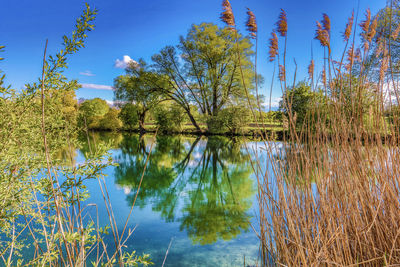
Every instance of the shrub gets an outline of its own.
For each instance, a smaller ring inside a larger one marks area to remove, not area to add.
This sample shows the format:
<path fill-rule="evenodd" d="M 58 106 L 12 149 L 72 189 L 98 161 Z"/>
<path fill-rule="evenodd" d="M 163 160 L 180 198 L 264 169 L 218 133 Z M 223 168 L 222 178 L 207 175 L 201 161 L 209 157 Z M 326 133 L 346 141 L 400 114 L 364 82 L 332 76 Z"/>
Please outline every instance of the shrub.
<path fill-rule="evenodd" d="M 139 119 L 137 110 L 138 111 L 136 106 L 130 103 L 126 103 L 122 108 L 119 114 L 119 117 L 123 123 L 123 126 L 127 129 L 132 130 L 138 126 Z"/>
<path fill-rule="evenodd" d="M 100 120 L 99 124 L 99 128 L 105 130 L 110 130 L 114 131 L 121 128 L 122 127 L 122 123 L 118 115 L 119 115 L 119 111 L 115 109 L 110 109 L 106 115 Z"/>
<path fill-rule="evenodd" d="M 154 109 L 153 115 L 160 132 L 165 133 L 175 132 L 183 130 L 182 129 L 182 125 L 186 117 L 185 112 L 180 106 L 175 105 L 171 106 L 159 105 L 158 107 Z"/>
<path fill-rule="evenodd" d="M 214 134 L 220 134 L 226 132 L 227 129 L 226 128 L 221 117 L 219 116 L 210 116 L 206 119 L 207 129 L 208 127 L 208 132 Z"/>
<path fill-rule="evenodd" d="M 232 134 L 237 134 L 242 132 L 244 128 L 245 127 L 246 127 L 251 118 L 251 116 L 250 112 L 247 108 L 235 106 L 231 106 L 224 109 L 220 112 L 218 117 L 221 121 L 223 126 Z"/>

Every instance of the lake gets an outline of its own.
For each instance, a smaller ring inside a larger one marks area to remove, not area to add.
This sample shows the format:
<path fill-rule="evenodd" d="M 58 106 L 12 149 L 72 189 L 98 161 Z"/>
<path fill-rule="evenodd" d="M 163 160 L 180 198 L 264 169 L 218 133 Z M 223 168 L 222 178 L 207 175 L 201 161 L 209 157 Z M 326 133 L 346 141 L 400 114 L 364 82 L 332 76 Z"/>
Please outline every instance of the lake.
<path fill-rule="evenodd" d="M 136 230 L 126 243 L 129 252 L 135 250 L 138 254 L 149 253 L 156 266 L 161 266 L 168 251 L 164 266 L 243 266 L 245 261 L 247 267 L 255 264 L 258 257 L 259 241 L 251 225 L 257 229 L 256 215 L 258 210 L 256 194 L 257 184 L 252 170 L 248 148 L 253 148 L 258 143 L 218 136 L 207 137 L 185 136 L 163 136 L 110 133 L 90 133 L 89 144 L 86 137 L 82 138 L 81 148 L 75 151 L 74 164 L 80 164 L 84 162 L 91 146 L 107 143 L 112 148 L 108 151 L 113 160 L 119 166 L 110 166 L 105 169 L 105 183 L 111 202 L 118 230 L 122 232 L 136 194 L 145 165 L 146 169 L 133 211 L 128 222 L 128 228 Z M 98 180 L 90 180 L 86 182 L 90 198 L 86 203 L 97 203 L 100 225 L 109 224 L 108 215 Z M 109 247 L 114 247 L 114 240 L 111 234 L 104 240 Z M 92 208 L 92 216 L 97 217 L 95 208 Z M 146 165 L 147 154 L 149 158 Z"/>

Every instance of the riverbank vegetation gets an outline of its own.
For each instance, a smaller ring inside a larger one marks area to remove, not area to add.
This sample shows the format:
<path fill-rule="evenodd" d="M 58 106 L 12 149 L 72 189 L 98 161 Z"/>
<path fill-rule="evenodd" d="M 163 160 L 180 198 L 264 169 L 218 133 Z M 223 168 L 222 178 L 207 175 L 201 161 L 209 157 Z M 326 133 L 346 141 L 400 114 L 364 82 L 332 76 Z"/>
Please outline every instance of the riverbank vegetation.
<path fill-rule="evenodd" d="M 0 77 L 0 170 L 0 246 L 0 263 L 5 266 L 81 266 L 91 263 L 96 266 L 151 264 L 148 255 L 139 256 L 132 252 L 124 252 L 123 244 L 132 233 L 117 230 L 110 201 L 106 199 L 106 190 L 104 183 L 104 169 L 114 164 L 107 154 L 107 146 L 89 145 L 88 159 L 82 164 L 64 164 L 58 160 L 58 153 L 65 153 L 73 158 L 73 149 L 77 144 L 77 129 L 79 113 L 86 109 L 86 103 L 79 111 L 74 92 L 79 86 L 76 80 L 69 80 L 62 74 L 67 66 L 67 58 L 83 47 L 87 35 L 93 28 L 97 11 L 86 5 L 81 17 L 76 20 L 75 28 L 71 36 L 64 36 L 61 50 L 53 56 L 47 54 L 47 40 L 44 49 L 42 76 L 34 83 L 27 84 L 23 90 L 16 91 L 4 84 L 5 74 Z M 90 217 L 88 210 L 95 207 L 85 204 L 88 194 L 84 184 L 88 179 L 97 179 L 102 190 L 109 217 L 109 226 L 99 227 L 96 218 Z M 101 113 L 94 112 L 87 123 L 96 123 L 97 116 L 103 116 L 99 123 L 111 129 L 116 126 L 108 124 L 118 115 L 114 110 L 108 110 L 108 106 Z M 114 249 L 105 245 L 103 238 L 109 230 L 116 241 Z M 1 53 L 5 47 L 0 46 Z"/>
<path fill-rule="evenodd" d="M 265 131 L 270 132 L 282 133 L 282 111 L 261 112 L 261 116 L 258 114 L 255 121 L 251 115 L 251 110 L 245 106 L 232 106 L 226 107 L 219 112 L 218 116 L 207 120 L 207 116 L 200 114 L 195 106 L 191 106 L 191 113 L 201 131 L 200 131 L 193 125 L 184 109 L 171 100 L 165 100 L 156 104 L 150 108 L 145 108 L 139 104 L 125 103 L 116 107 L 110 107 L 105 100 L 97 98 L 86 100 L 79 105 L 76 119 L 81 129 L 101 131 L 123 131 L 145 133 L 156 132 L 157 128 L 160 133 L 169 134 L 178 134 L 217 135 L 256 136 Z M 260 125 L 261 117 L 263 118 L 265 129 L 263 130 Z"/>

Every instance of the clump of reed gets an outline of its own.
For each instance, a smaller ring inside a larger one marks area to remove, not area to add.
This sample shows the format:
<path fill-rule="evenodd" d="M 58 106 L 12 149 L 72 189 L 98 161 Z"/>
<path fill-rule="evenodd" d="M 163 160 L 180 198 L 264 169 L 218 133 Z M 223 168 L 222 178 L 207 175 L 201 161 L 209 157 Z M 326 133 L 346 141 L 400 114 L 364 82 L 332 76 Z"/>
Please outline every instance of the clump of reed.
<path fill-rule="evenodd" d="M 332 59 L 331 24 L 328 14 L 323 14 L 323 19 L 316 23 L 315 39 L 319 42 L 326 56 L 319 63 L 312 58 L 308 70 L 308 83 L 313 93 L 319 93 L 320 97 L 315 99 L 307 113 L 306 119 L 300 125 L 297 121 L 297 114 L 293 110 L 293 98 L 283 93 L 283 103 L 287 111 L 286 122 L 287 131 L 281 144 L 277 144 L 265 137 L 263 148 L 268 156 L 267 164 L 256 158 L 252 163 L 258 184 L 259 228 L 257 233 L 260 240 L 261 266 L 397 266 L 400 262 L 400 128 L 397 78 L 391 58 L 391 43 L 397 40 L 400 28 L 389 25 L 381 24 L 378 30 L 378 16 L 373 16 L 368 9 L 360 24 L 353 12 L 345 25 L 343 36 L 345 47 L 338 59 Z M 286 12 L 282 10 L 269 44 L 269 61 L 276 61 L 279 68 L 278 78 L 283 92 L 292 89 L 287 85 L 286 40 L 289 28 Z M 284 41 L 283 48 L 278 45 L 281 37 Z M 293 88 L 297 82 L 294 74 Z"/>

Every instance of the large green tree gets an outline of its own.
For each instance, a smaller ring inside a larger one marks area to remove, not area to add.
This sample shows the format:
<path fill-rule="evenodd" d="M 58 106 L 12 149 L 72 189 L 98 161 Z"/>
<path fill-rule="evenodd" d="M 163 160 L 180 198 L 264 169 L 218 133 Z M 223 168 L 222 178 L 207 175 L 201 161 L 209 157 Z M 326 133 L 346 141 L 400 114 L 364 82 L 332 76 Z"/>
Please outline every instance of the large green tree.
<path fill-rule="evenodd" d="M 178 47 L 167 46 L 151 58 L 155 63 L 153 66 L 158 73 L 165 75 L 169 78 L 169 86 L 161 89 L 162 93 L 174 100 L 186 110 L 192 122 L 197 129 L 200 130 L 197 123 L 190 112 L 190 104 L 195 103 L 201 113 L 207 116 L 217 116 L 220 110 L 229 102 L 239 102 L 243 100 L 246 94 L 244 84 L 250 89 L 253 87 L 253 76 L 254 78 L 253 66 L 251 62 L 251 55 L 253 54 L 251 42 L 246 38 L 226 28 L 221 28 L 211 23 L 203 23 L 199 25 L 193 25 L 186 37 L 181 37 Z"/>
<path fill-rule="evenodd" d="M 216 25 L 211 23 L 203 23 L 199 25 L 193 25 L 186 36 L 181 38 L 178 46 L 167 46 L 152 57 L 153 63 L 147 71 L 142 66 L 130 67 L 129 71 L 136 77 L 140 77 L 140 85 L 136 84 L 134 88 L 143 88 L 153 94 L 162 95 L 163 98 L 174 101 L 184 109 L 193 125 L 201 132 L 197 119 L 193 114 L 191 106 L 195 105 L 201 114 L 205 117 L 216 117 L 226 104 L 243 104 L 254 87 L 254 70 L 251 58 L 253 52 L 250 40 L 226 28 L 220 28 Z M 116 78 L 116 97 L 120 92 L 122 96 L 128 95 L 128 87 L 120 81 L 126 78 Z M 142 81 L 147 85 L 142 87 Z"/>

